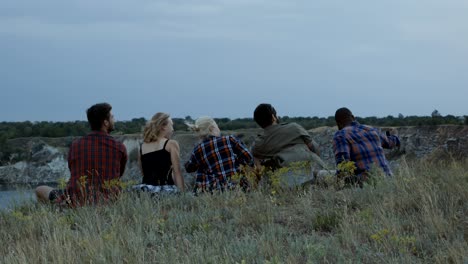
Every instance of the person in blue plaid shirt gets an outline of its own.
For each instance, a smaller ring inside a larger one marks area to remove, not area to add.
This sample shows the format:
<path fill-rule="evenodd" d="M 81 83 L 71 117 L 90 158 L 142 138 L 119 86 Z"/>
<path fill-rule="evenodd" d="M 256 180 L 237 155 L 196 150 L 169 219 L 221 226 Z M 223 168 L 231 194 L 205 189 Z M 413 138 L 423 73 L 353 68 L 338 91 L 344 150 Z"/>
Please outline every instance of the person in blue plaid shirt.
<path fill-rule="evenodd" d="M 337 110 L 335 114 L 335 120 L 339 130 L 334 134 L 333 141 L 333 148 L 335 156 L 335 160 L 337 165 L 342 162 L 351 161 L 356 165 L 355 177 L 344 180 L 351 184 L 358 183 L 361 187 L 363 182 L 367 179 L 368 172 L 374 164 L 379 167 L 388 175 L 392 175 L 392 173 L 386 159 L 383 148 L 390 149 L 400 146 L 400 139 L 395 135 L 391 135 L 389 131 L 383 133 L 379 130 L 370 126 L 363 125 L 357 122 L 351 111 L 344 107 Z"/>
<path fill-rule="evenodd" d="M 253 166 L 253 157 L 247 148 L 239 139 L 232 135 L 223 136 L 216 122 L 210 117 L 201 117 L 196 120 L 195 124 L 186 123 L 192 131 L 196 131 L 201 140 L 194 148 L 189 159 L 185 165 L 186 172 L 196 172 L 195 194 L 199 191 L 204 192 L 211 192 L 214 190 L 218 190 L 222 191 L 228 189 L 232 186 L 231 177 L 238 172 L 240 165 L 246 165 Z"/>

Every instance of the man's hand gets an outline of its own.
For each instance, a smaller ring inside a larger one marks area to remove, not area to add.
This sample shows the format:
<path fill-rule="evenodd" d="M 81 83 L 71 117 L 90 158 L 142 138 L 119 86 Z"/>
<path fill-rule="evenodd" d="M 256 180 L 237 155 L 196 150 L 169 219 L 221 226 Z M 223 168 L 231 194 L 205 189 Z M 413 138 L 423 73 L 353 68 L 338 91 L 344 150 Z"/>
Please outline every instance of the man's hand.
<path fill-rule="evenodd" d="M 391 147 L 392 149 L 391 144 L 392 146 L 391 142 L 393 142 L 393 146 L 397 147 L 399 148 L 401 143 L 397 135 L 397 130 L 394 128 L 389 128 L 389 129 L 385 131 L 385 134 L 387 138 L 386 140 L 389 142 L 390 149 Z"/>

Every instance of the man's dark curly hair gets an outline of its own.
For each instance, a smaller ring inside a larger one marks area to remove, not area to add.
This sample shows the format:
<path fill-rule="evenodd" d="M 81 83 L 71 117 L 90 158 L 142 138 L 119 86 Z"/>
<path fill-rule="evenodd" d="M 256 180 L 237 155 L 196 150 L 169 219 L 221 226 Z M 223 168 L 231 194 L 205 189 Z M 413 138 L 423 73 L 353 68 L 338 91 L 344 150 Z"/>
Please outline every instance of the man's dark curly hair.
<path fill-rule="evenodd" d="M 111 105 L 107 103 L 99 103 L 92 106 L 86 111 L 87 115 L 88 122 L 90 126 L 93 131 L 97 131 L 100 130 L 102 125 L 105 120 L 109 120 L 110 118 L 110 113 L 112 109 Z"/>
<path fill-rule="evenodd" d="M 352 121 L 353 117 L 353 115 L 351 111 L 347 108 L 345 107 L 341 107 L 343 108 L 339 108 L 335 113 L 335 120 L 336 122 L 341 124 L 342 123 Z"/>
<path fill-rule="evenodd" d="M 258 105 L 254 111 L 254 119 L 255 121 L 260 127 L 265 128 L 271 125 L 272 125 L 273 121 L 272 116 L 273 114 L 276 118 L 276 111 L 274 107 L 270 104 L 263 103 Z"/>

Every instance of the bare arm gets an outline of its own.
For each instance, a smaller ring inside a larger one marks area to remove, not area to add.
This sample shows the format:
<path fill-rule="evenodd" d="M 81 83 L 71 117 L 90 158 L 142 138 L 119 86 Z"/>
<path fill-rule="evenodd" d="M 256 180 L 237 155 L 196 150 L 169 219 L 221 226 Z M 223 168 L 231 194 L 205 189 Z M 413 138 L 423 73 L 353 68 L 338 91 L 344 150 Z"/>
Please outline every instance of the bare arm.
<path fill-rule="evenodd" d="M 142 175 L 144 175 L 142 167 L 141 159 L 141 155 L 139 151 L 138 153 L 138 159 L 137 157 L 138 165 L 138 166 L 140 170 Z"/>
<path fill-rule="evenodd" d="M 142 166 L 142 162 L 141 157 L 143 150 L 142 150 L 144 142 L 139 145 L 139 149 L 137 158 L 138 166 L 141 172 L 141 175 L 144 176 L 144 172 Z"/>
<path fill-rule="evenodd" d="M 320 157 L 320 151 L 317 143 L 313 140 L 311 140 L 311 141 L 307 143 L 306 141 L 306 144 L 309 149 L 310 150 L 315 153 Z"/>
<path fill-rule="evenodd" d="M 180 163 L 180 150 L 178 142 L 174 140 L 169 140 L 168 144 L 167 145 L 167 150 L 170 152 L 172 165 L 173 169 L 173 178 L 176 185 L 179 189 L 179 190 L 183 192 L 185 187 L 184 183 L 184 179 L 181 172 Z"/>
<path fill-rule="evenodd" d="M 304 142 L 307 146 L 309 150 L 316 154 L 320 157 L 320 153 L 319 146 L 313 139 L 310 135 L 308 131 L 306 131 L 303 127 L 299 125 L 294 123 L 296 125 L 292 127 L 295 128 L 297 133 L 300 135 Z"/>
<path fill-rule="evenodd" d="M 128 155 L 127 152 L 125 145 L 122 144 L 122 158 L 120 162 L 120 177 L 122 177 L 124 173 L 128 159 Z"/>

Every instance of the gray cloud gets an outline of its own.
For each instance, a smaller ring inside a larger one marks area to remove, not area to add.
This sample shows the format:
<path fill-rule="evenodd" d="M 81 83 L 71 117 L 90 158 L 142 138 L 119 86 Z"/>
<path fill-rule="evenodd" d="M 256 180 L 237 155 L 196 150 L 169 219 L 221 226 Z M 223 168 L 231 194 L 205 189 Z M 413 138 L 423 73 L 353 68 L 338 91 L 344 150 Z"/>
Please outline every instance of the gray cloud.
<path fill-rule="evenodd" d="M 23 119 L 43 120 L 52 119 L 77 119 L 70 111 L 53 111 L 44 106 L 41 111 L 27 111 L 13 115 L 4 110 L 12 107 L 27 94 L 35 94 L 29 103 L 33 108 L 35 100 L 60 105 L 59 101 L 74 100 L 73 110 L 80 112 L 94 101 L 109 100 L 121 108 L 124 120 L 142 115 L 149 116 L 157 110 L 170 112 L 177 116 L 210 114 L 216 116 L 250 116 L 253 108 L 259 101 L 269 101 L 279 106 L 284 115 L 331 115 L 337 107 L 347 104 L 362 115 L 428 114 L 435 108 L 444 113 L 465 114 L 463 98 L 467 96 L 468 40 L 468 2 L 455 0 L 443 1 L 372 1 L 368 0 L 346 1 L 223 0 L 163 1 L 150 0 L 134 1 L 114 0 L 44 1 L 4 0 L 0 5 L 0 85 L 9 99 L 0 110 L 0 120 Z M 419 98 L 423 90 L 428 99 L 412 101 L 406 98 Z M 455 94 L 455 98 L 445 99 L 447 94 Z M 184 93 L 188 99 L 174 97 Z M 238 107 L 241 101 L 246 103 L 246 107 Z M 219 100 L 221 94 L 230 100 Z"/>

